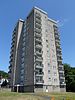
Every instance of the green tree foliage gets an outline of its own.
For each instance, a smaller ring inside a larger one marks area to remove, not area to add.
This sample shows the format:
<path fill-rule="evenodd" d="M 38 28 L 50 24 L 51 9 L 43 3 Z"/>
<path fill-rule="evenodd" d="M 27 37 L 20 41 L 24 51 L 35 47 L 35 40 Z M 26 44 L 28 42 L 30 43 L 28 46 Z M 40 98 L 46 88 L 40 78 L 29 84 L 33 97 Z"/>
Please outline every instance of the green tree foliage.
<path fill-rule="evenodd" d="M 0 71 L 0 77 L 4 78 L 8 78 L 8 73 L 4 72 L 5 71 Z"/>
<path fill-rule="evenodd" d="M 66 90 L 68 91 L 75 92 L 75 68 L 71 67 L 69 64 L 64 64 L 65 77 L 66 83 Z"/>

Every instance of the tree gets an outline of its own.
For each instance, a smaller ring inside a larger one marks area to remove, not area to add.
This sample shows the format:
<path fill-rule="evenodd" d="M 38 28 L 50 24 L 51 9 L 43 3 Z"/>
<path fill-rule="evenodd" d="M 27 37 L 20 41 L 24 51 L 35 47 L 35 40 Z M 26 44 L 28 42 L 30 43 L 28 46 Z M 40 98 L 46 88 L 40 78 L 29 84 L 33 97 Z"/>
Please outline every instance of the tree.
<path fill-rule="evenodd" d="M 8 78 L 9 75 L 7 75 L 9 74 L 3 71 L 0 71 L 0 77 L 7 78 Z"/>
<path fill-rule="evenodd" d="M 65 74 L 66 86 L 66 90 L 68 91 L 75 92 L 75 68 L 72 67 L 68 64 L 64 64 L 64 70 Z"/>

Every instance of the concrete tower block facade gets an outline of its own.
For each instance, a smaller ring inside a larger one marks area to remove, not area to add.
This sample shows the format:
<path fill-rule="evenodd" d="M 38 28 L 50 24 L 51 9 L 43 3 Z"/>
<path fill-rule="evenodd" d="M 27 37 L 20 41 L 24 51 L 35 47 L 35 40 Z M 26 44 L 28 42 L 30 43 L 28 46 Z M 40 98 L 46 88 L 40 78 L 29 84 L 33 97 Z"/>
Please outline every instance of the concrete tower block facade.
<path fill-rule="evenodd" d="M 60 42 L 60 37 L 58 28 L 57 23 L 57 22 L 49 18 L 48 19 L 48 14 L 44 11 L 36 7 L 34 7 L 26 18 L 26 20 L 22 20 L 20 19 L 17 23 L 14 29 L 12 37 L 12 43 L 10 61 L 9 71 L 10 79 L 10 84 L 12 87 L 12 91 L 16 91 L 16 86 L 19 85 L 19 91 L 22 92 L 47 92 L 66 91 L 66 87 L 64 75 L 64 70 L 62 62 L 62 54 Z"/>

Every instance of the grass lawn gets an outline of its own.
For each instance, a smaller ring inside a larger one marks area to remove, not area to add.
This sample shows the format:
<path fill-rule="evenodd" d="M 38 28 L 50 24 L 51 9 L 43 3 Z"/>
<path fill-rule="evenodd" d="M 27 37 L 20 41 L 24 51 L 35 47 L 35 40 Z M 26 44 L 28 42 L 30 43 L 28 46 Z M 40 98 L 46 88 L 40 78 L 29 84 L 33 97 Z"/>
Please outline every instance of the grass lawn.
<path fill-rule="evenodd" d="M 34 93 L 19 93 L 11 92 L 7 90 L 3 90 L 1 91 L 0 89 L 0 100 L 48 100 L 41 97 L 45 96 L 49 96 L 55 98 L 53 99 L 49 99 L 52 100 L 75 100 L 75 93 L 70 93 L 72 92 L 68 93 L 69 92 L 65 93 L 35 93 L 35 95 L 32 94 Z"/>
<path fill-rule="evenodd" d="M 43 95 L 48 96 L 55 98 L 51 100 L 75 100 L 75 93 L 70 92 L 66 92 L 64 93 L 38 93 L 39 95 L 43 96 L 45 96 Z"/>
<path fill-rule="evenodd" d="M 32 93 L 20 93 L 12 92 L 5 90 L 1 90 L 0 93 L 0 100 L 45 100 L 40 97 L 32 95 Z"/>

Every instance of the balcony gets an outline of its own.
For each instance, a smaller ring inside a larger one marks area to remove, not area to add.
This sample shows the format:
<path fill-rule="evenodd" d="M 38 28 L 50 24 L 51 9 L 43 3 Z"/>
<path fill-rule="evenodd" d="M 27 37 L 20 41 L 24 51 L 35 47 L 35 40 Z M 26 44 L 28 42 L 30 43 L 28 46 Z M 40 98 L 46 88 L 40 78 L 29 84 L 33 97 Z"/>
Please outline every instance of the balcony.
<path fill-rule="evenodd" d="M 59 69 L 60 70 L 64 70 L 64 68 L 62 64 L 60 64 L 58 65 Z"/>
<path fill-rule="evenodd" d="M 60 47 L 60 43 L 56 43 L 56 46 L 59 47 Z"/>
<path fill-rule="evenodd" d="M 35 26 L 36 28 L 41 29 L 41 24 L 36 23 Z"/>
<path fill-rule="evenodd" d="M 56 43 L 60 43 L 60 40 L 56 39 L 55 41 Z"/>
<path fill-rule="evenodd" d="M 12 65 L 10 63 L 9 69 L 11 69 Z"/>
<path fill-rule="evenodd" d="M 12 59 L 9 61 L 10 65 L 11 66 L 13 62 L 13 59 Z"/>
<path fill-rule="evenodd" d="M 63 73 L 59 73 L 59 77 L 64 79 L 64 77 L 65 77 Z"/>
<path fill-rule="evenodd" d="M 60 47 L 56 49 L 58 50 L 56 51 L 62 51 Z"/>
<path fill-rule="evenodd" d="M 62 62 L 62 57 L 61 59 L 57 57 L 57 61 L 60 62 Z"/>
<path fill-rule="evenodd" d="M 11 54 L 10 57 L 11 60 L 13 58 L 13 54 Z"/>
<path fill-rule="evenodd" d="M 59 73 L 63 73 L 64 75 L 64 70 L 59 70 Z"/>
<path fill-rule="evenodd" d="M 60 51 L 56 51 L 57 55 L 62 55 L 62 52 Z"/>
<path fill-rule="evenodd" d="M 14 48 L 11 48 L 10 54 L 12 55 L 14 51 Z"/>
<path fill-rule="evenodd" d="M 59 59 L 62 59 L 62 54 L 59 54 L 58 52 L 57 57 L 59 57 Z"/>
<path fill-rule="evenodd" d="M 35 32 L 35 37 L 41 37 L 43 35 L 40 33 Z"/>
<path fill-rule="evenodd" d="M 37 65 L 36 64 L 35 68 L 39 68 L 42 69 L 43 68 L 42 64 L 41 66 Z"/>
<path fill-rule="evenodd" d="M 40 44 L 35 44 L 35 48 L 41 48 L 42 50 L 42 45 Z"/>
<path fill-rule="evenodd" d="M 35 75 L 38 76 L 43 76 L 45 74 L 42 72 L 35 72 Z"/>
<path fill-rule="evenodd" d="M 43 61 L 43 58 L 41 57 L 35 57 L 35 60 L 41 62 Z"/>
<path fill-rule="evenodd" d="M 36 84 L 40 84 L 40 85 L 44 83 L 44 80 L 38 81 L 40 80 L 36 80 L 35 83 Z"/>
<path fill-rule="evenodd" d="M 58 30 L 54 29 L 55 36 L 56 35 L 60 36 L 59 35 L 59 34 Z"/>
<path fill-rule="evenodd" d="M 36 41 L 40 43 L 42 42 L 42 39 L 40 38 L 35 38 L 35 42 Z"/>
<path fill-rule="evenodd" d="M 64 79 L 60 79 L 60 84 L 62 85 L 66 85 L 65 82 L 65 77 Z"/>
<path fill-rule="evenodd" d="M 36 13 L 35 16 L 36 18 L 41 19 L 41 17 L 40 13 Z"/>
<path fill-rule="evenodd" d="M 55 24 L 54 26 L 53 24 L 54 30 L 58 30 L 58 28 Z"/>
<path fill-rule="evenodd" d="M 59 36 L 55 36 L 55 40 L 59 40 L 60 42 L 60 40 Z"/>
<path fill-rule="evenodd" d="M 59 67 L 58 70 L 60 71 L 64 71 L 64 68 L 63 67 Z"/>
<path fill-rule="evenodd" d="M 35 32 L 37 33 L 41 33 L 42 29 L 41 28 L 39 29 L 40 28 L 35 28 Z"/>
<path fill-rule="evenodd" d="M 39 24 L 41 27 L 41 20 L 40 20 L 36 18 L 35 20 L 35 24 Z"/>
<path fill-rule="evenodd" d="M 12 35 L 12 40 L 14 40 L 16 36 L 15 33 Z"/>
<path fill-rule="evenodd" d="M 40 20 L 36 19 L 35 21 L 35 25 L 39 25 L 41 28 L 42 25 Z"/>
<path fill-rule="evenodd" d="M 11 51 L 14 47 L 14 43 L 11 47 Z"/>
<path fill-rule="evenodd" d="M 38 55 L 42 55 L 42 52 L 36 51 L 35 54 Z"/>
<path fill-rule="evenodd" d="M 9 70 L 8 73 L 9 75 L 11 72 L 11 70 Z"/>

